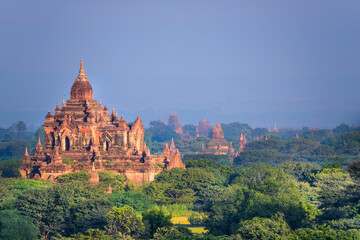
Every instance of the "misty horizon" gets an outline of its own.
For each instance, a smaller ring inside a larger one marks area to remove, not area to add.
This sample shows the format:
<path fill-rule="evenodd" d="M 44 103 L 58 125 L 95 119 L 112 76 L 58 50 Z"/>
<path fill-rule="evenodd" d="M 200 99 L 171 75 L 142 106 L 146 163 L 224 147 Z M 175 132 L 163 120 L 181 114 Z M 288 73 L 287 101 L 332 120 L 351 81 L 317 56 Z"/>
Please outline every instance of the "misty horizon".
<path fill-rule="evenodd" d="M 280 2 L 272 3 L 257 1 L 248 2 L 230 1 L 225 4 L 216 1 L 178 2 L 164 2 L 160 1 L 136 3 L 107 1 L 103 2 L 65 1 L 61 3 L 38 1 L 2 1 L 0 5 L 2 36 L 0 43 L 2 55 L 0 59 L 1 98 L 0 105 L 0 126 L 7 126 L 22 119 L 27 125 L 41 126 L 48 111 L 53 113 L 57 103 L 70 98 L 70 89 L 78 73 L 80 58 L 84 59 L 85 70 L 94 91 L 94 99 L 102 101 L 110 110 L 114 107 L 119 116 L 124 115 L 127 122 L 132 122 L 139 115 L 147 127 L 152 120 L 158 120 L 160 115 L 165 123 L 169 113 L 178 113 L 181 125 L 196 124 L 205 117 L 212 126 L 218 123 L 242 122 L 254 127 L 272 128 L 276 122 L 279 129 L 290 127 L 296 128 L 313 127 L 331 129 L 342 123 L 358 126 L 360 122 L 360 107 L 359 102 L 360 74 L 358 57 L 360 53 L 360 16 L 356 10 L 360 5 L 357 1 L 340 2 L 334 1 L 324 1 Z"/>

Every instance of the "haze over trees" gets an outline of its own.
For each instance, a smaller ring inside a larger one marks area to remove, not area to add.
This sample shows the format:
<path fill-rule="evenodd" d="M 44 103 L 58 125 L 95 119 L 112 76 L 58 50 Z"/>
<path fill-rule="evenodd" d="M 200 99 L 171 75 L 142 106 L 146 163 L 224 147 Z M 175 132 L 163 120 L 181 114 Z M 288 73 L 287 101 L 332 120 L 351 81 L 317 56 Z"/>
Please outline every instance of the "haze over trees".
<path fill-rule="evenodd" d="M 178 137 L 165 126 L 154 123 L 147 132 L 147 145 L 160 150 L 168 140 L 174 138 L 177 146 L 189 154 L 182 156 L 187 169 L 176 168 L 164 171 L 157 175 L 153 182 L 137 187 L 125 180 L 124 176 L 106 172 L 99 172 L 99 182 L 96 186 L 89 183 L 90 174 L 86 172 L 69 173 L 57 178 L 55 183 L 45 180 L 20 179 L 18 169 L 21 161 L 17 155 L 3 155 L 10 159 L 0 162 L 0 239 L 190 239 L 360 239 L 360 134 L 358 128 L 341 125 L 332 130 L 311 130 L 306 128 L 297 131 L 280 129 L 278 134 L 249 128 L 244 124 L 229 124 L 224 127 L 225 137 L 228 131 L 241 133 L 242 127 L 249 130 L 244 132 L 250 137 L 260 133 L 260 139 L 249 142 L 243 152 L 231 162 L 227 155 L 196 154 L 196 150 L 209 140 L 206 136 L 189 140 Z M 41 128 L 26 139 L 5 139 L 6 144 L 16 149 L 21 145 L 18 141 L 25 141 L 30 150 L 41 133 Z M 157 128 L 163 129 L 161 134 L 157 134 Z M 232 138 L 237 139 L 236 134 L 232 134 Z M 294 138 L 297 132 L 300 138 Z"/>

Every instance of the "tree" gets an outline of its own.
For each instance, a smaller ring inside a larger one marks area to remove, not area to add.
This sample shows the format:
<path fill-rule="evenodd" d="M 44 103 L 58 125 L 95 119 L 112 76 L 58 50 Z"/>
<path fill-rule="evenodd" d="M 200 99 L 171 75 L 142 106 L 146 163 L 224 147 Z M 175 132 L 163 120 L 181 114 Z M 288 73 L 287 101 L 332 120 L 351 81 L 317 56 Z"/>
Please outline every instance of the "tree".
<path fill-rule="evenodd" d="M 360 179 L 360 161 L 358 160 L 359 161 L 355 161 L 348 166 L 347 169 L 347 170 L 350 174 L 350 175 L 354 180 L 355 181 L 359 181 Z"/>
<path fill-rule="evenodd" d="M 81 171 L 83 172 L 71 173 L 64 174 L 56 178 L 56 181 L 60 183 L 69 183 L 74 181 L 87 182 L 91 177 L 90 173 L 89 173 L 86 171 Z"/>
<path fill-rule="evenodd" d="M 252 134 L 252 128 L 247 124 L 238 122 L 235 122 L 227 124 L 222 123 L 221 126 L 224 132 L 224 136 L 227 141 L 236 142 L 238 141 L 242 131 L 244 135 L 245 135 L 247 139 L 250 139 Z"/>
<path fill-rule="evenodd" d="M 4 210 L 0 212 L 0 239 L 7 240 L 32 240 L 36 239 L 38 234 L 38 230 L 34 224 L 31 218 L 26 216 L 22 216 L 13 210 Z"/>
<path fill-rule="evenodd" d="M 74 234 L 71 238 L 67 238 L 65 239 L 72 240 L 111 240 L 115 239 L 113 237 L 106 234 L 106 231 L 97 229 L 90 229 L 83 233 L 79 233 L 75 235 Z"/>
<path fill-rule="evenodd" d="M 284 214 L 277 214 L 270 218 L 262 218 L 256 217 L 250 220 L 240 222 L 238 232 L 242 238 L 246 239 L 259 240 L 266 240 L 287 239 L 291 239 L 291 230 L 287 223 L 284 220 Z"/>
<path fill-rule="evenodd" d="M 126 240 L 126 235 L 130 235 L 133 236 L 139 232 L 143 231 L 143 224 L 141 220 L 141 217 L 137 215 L 137 214 L 132 207 L 128 206 L 121 207 L 123 208 L 113 207 L 112 210 L 107 214 L 108 228 L 108 232 L 109 234 L 113 234 L 119 232 L 123 235 L 122 236 L 123 240 Z"/>
<path fill-rule="evenodd" d="M 280 148 L 280 152 L 292 154 L 296 153 L 301 154 L 299 153 L 309 152 L 315 148 L 316 147 L 316 143 L 311 140 L 302 138 L 298 138 L 300 139 L 292 139 L 288 141 Z"/>
<path fill-rule="evenodd" d="M 116 207 L 122 207 L 126 205 L 131 206 L 135 211 L 139 212 L 147 210 L 153 208 L 155 205 L 153 201 L 152 201 L 150 197 L 140 192 L 129 191 L 127 192 L 115 192 L 111 194 L 109 198 Z"/>
<path fill-rule="evenodd" d="M 42 190 L 26 192 L 19 196 L 16 202 L 16 208 L 24 215 L 33 218 L 35 224 L 39 229 L 41 235 L 43 239 L 47 239 L 51 236 L 57 235 L 61 231 L 61 227 L 66 221 L 70 213 L 69 211 L 71 202 L 69 200 L 69 196 L 68 192 L 62 191 L 58 188 L 54 188 L 50 190 Z"/>
<path fill-rule="evenodd" d="M 259 164 L 247 169 L 241 170 L 238 177 L 233 182 L 233 186 L 213 194 L 206 203 L 206 211 L 209 217 L 206 221 L 206 225 L 210 232 L 216 235 L 230 235 L 235 233 L 237 229 L 237 225 L 240 221 L 249 220 L 255 217 L 269 218 L 279 212 L 285 214 L 285 220 L 291 228 L 297 228 L 303 226 L 309 218 L 306 214 L 312 214 L 312 212 L 306 210 L 306 206 L 302 201 L 298 187 L 296 182 L 279 169 L 271 168 L 271 166 L 263 164 Z"/>
<path fill-rule="evenodd" d="M 333 133 L 338 134 L 342 134 L 348 132 L 350 132 L 351 128 L 351 126 L 347 124 L 343 124 L 345 123 L 339 125 L 333 129 Z"/>
<path fill-rule="evenodd" d="M 103 192 L 99 192 L 96 187 L 84 185 L 78 182 L 74 182 L 76 183 L 56 185 L 50 188 L 38 190 L 34 190 L 22 193 L 16 200 L 15 205 L 16 209 L 23 215 L 28 216 L 34 219 L 34 224 L 39 228 L 42 238 L 47 239 L 62 234 L 69 236 L 74 233 L 80 231 L 85 231 L 91 227 L 104 228 L 104 221 L 101 215 L 105 216 L 105 214 L 110 208 L 110 201 L 105 197 Z"/>
<path fill-rule="evenodd" d="M 343 240 L 347 240 L 360 239 L 360 235 L 359 231 L 353 230 L 346 230 L 348 231 L 340 230 L 334 230 L 330 228 L 330 226 L 324 227 L 326 226 L 321 226 L 317 229 L 313 229 L 307 228 L 299 229 L 295 230 L 295 234 L 298 235 L 296 239 L 305 240 L 316 240 L 323 239 L 336 240 L 340 239 Z"/>
<path fill-rule="evenodd" d="M 154 235 L 157 230 L 158 229 L 164 227 L 170 227 L 173 225 L 171 221 L 171 214 L 167 215 L 160 209 L 154 209 L 146 211 L 145 211 L 142 216 L 142 220 L 144 224 L 146 232 L 147 233 L 148 233 L 150 238 L 153 238 Z"/>
<path fill-rule="evenodd" d="M 342 170 L 337 168 L 335 169 L 325 169 L 321 172 L 316 175 L 316 181 L 313 183 L 318 190 L 319 199 L 320 203 L 320 209 L 322 209 L 323 213 L 321 217 L 324 220 L 330 220 L 343 218 L 348 216 L 348 210 L 344 209 L 345 206 L 349 204 L 348 200 L 352 197 L 352 193 L 347 190 L 354 185 L 354 183 L 348 174 Z"/>
<path fill-rule="evenodd" d="M 159 204 L 163 204 L 165 203 L 169 204 L 178 203 L 192 203 L 199 199 L 201 200 L 200 192 L 215 183 L 215 179 L 213 174 L 205 171 L 203 169 L 195 168 L 184 169 L 180 168 L 174 168 L 174 169 L 163 171 L 155 177 L 155 181 L 143 187 L 143 191 Z"/>
<path fill-rule="evenodd" d="M 20 133 L 23 132 L 25 132 L 27 130 L 27 126 L 26 125 L 23 121 L 19 121 L 16 126 L 16 131 Z"/>
<path fill-rule="evenodd" d="M 280 148 L 281 144 L 282 143 L 278 140 L 274 139 L 269 139 L 267 140 L 255 141 L 250 143 L 246 145 L 246 150 L 256 150 L 273 149 L 277 150 Z"/>
<path fill-rule="evenodd" d="M 249 167 L 253 165 L 253 164 L 264 163 L 274 165 L 287 161 L 289 159 L 287 155 L 280 153 L 276 150 L 272 149 L 265 149 L 261 150 L 248 150 L 241 153 L 238 157 L 234 158 L 234 165 L 238 167 Z"/>
<path fill-rule="evenodd" d="M 152 141 L 163 142 L 170 142 L 172 138 L 175 140 L 180 138 L 179 134 L 175 133 L 172 128 L 173 127 L 164 124 L 164 123 L 157 121 L 151 121 L 150 124 L 150 128 L 146 130 L 151 132 L 151 139 Z"/>
<path fill-rule="evenodd" d="M 0 163 L 0 167 L 1 177 L 8 178 L 15 178 L 20 176 L 20 173 L 18 169 L 20 166 L 22 162 L 22 159 L 17 159 L 19 160 L 9 160 L 1 162 Z"/>
<path fill-rule="evenodd" d="M 283 171 L 287 174 L 293 177 L 294 177 L 295 180 L 305 182 L 312 183 L 315 179 L 315 175 L 319 172 L 321 168 L 319 166 L 311 164 L 312 163 L 305 163 L 299 162 L 287 161 L 283 163 L 278 165 L 277 168 L 281 169 Z"/>
<path fill-rule="evenodd" d="M 109 187 L 110 185 L 113 192 L 117 191 L 121 191 L 124 190 L 125 186 L 125 178 L 124 176 L 119 174 L 115 174 L 111 172 L 107 171 L 100 171 L 98 172 L 99 178 L 99 182 L 98 187 L 105 191 L 109 189 Z"/>
<path fill-rule="evenodd" d="M 187 240 L 192 240 L 195 238 L 194 237 L 192 233 L 187 227 L 183 226 L 174 226 L 170 227 L 165 227 L 159 228 L 155 234 L 154 235 L 154 239 L 159 240 L 159 239 L 164 240 L 172 240 L 176 239 Z M 204 238 L 207 239 L 209 238 Z"/>

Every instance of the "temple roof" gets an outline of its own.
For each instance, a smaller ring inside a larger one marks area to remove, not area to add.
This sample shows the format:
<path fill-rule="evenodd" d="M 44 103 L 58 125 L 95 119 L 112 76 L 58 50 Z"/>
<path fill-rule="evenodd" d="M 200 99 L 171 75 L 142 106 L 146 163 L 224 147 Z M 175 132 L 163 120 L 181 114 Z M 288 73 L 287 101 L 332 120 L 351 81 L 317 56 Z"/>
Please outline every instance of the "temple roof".
<path fill-rule="evenodd" d="M 94 98 L 93 97 L 93 91 L 90 83 L 85 73 L 84 67 L 83 64 L 83 60 L 81 60 L 81 64 L 79 72 L 79 74 L 75 80 L 72 86 L 70 94 L 72 100 L 73 99 L 83 99 L 85 100 Z"/>

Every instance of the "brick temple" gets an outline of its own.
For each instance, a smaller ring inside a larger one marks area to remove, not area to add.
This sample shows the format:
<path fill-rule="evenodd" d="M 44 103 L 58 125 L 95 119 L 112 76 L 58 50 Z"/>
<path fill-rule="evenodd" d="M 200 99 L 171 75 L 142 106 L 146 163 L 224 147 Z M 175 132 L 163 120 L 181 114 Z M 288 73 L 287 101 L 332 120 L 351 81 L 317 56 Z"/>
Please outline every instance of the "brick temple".
<path fill-rule="evenodd" d="M 43 147 L 39 139 L 33 156 L 30 156 L 26 150 L 22 163 L 19 169 L 22 177 L 36 179 L 40 178 L 53 180 L 57 177 L 67 173 L 85 171 L 91 173 L 93 182 L 98 182 L 97 171 L 110 171 L 116 174 L 123 174 L 127 180 L 139 185 L 153 181 L 156 174 L 163 170 L 178 167 L 184 168 L 179 151 L 172 142 L 170 148 L 166 145 L 163 151 L 163 155 L 152 155 L 144 142 L 144 126 L 139 116 L 132 124 L 128 124 L 123 117 L 118 118 L 118 114 L 113 110 L 109 115 L 107 106 L 103 107 L 101 101 L 93 100 L 93 90 L 84 70 L 83 61 L 81 60 L 80 71 L 71 88 L 69 100 L 63 102 L 61 108 L 57 105 L 53 116 L 50 111 L 45 117 L 44 129 L 45 133 L 45 142 Z"/>

